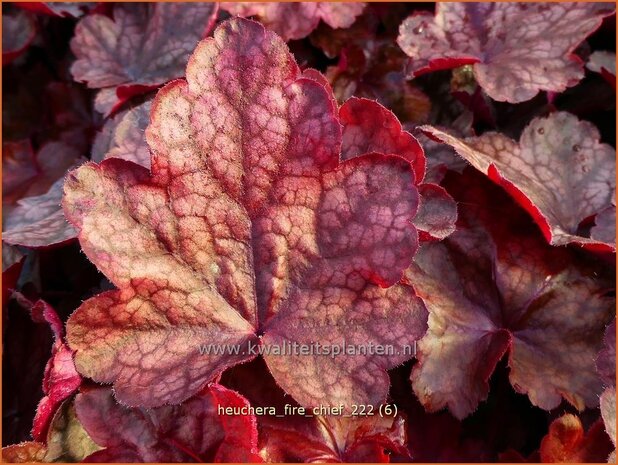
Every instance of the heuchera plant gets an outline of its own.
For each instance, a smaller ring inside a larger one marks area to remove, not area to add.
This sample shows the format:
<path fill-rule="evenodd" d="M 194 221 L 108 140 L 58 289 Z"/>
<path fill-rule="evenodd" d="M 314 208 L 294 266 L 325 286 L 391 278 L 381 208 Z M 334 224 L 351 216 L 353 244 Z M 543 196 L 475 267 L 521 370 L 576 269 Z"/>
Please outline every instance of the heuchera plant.
<path fill-rule="evenodd" d="M 615 254 L 615 5 L 606 3 L 341 3 L 337 2 L 57 3 L 3 3 L 3 376 L 3 460 L 9 462 L 612 462 L 616 451 Z"/>

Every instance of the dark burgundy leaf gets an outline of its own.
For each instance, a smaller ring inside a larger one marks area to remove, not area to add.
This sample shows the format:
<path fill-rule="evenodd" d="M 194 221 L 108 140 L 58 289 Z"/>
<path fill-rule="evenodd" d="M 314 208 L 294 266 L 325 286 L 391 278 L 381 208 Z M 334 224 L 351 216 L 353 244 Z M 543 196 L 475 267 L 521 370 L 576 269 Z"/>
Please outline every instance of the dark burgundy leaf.
<path fill-rule="evenodd" d="M 582 264 L 568 251 L 550 247 L 522 217 L 522 212 L 500 198 L 500 192 L 485 191 L 472 176 L 459 181 L 457 199 L 463 216 L 456 232 L 442 243 L 429 243 L 421 247 L 406 277 L 427 306 L 430 313 L 428 334 L 419 342 L 419 364 L 414 367 L 411 377 L 414 391 L 426 408 L 433 412 L 446 407 L 457 417 L 462 418 L 472 413 L 488 393 L 488 381 L 498 361 L 508 352 L 511 383 L 518 392 L 526 393 L 533 404 L 548 410 L 557 407 L 563 398 L 579 409 L 597 406 L 602 385 L 591 362 L 600 348 L 603 330 L 613 316 L 615 300 L 605 295 L 609 283 Z"/>
<path fill-rule="evenodd" d="M 257 433 L 255 417 L 248 414 L 218 414 L 219 409 L 247 409 L 249 404 L 242 396 L 217 384 L 213 384 L 179 406 L 165 406 L 154 409 L 129 408 L 116 402 L 109 388 L 86 389 L 76 396 L 75 406 L 78 419 L 95 442 L 105 448 L 85 458 L 87 462 L 248 462 L 260 461 L 257 455 Z"/>

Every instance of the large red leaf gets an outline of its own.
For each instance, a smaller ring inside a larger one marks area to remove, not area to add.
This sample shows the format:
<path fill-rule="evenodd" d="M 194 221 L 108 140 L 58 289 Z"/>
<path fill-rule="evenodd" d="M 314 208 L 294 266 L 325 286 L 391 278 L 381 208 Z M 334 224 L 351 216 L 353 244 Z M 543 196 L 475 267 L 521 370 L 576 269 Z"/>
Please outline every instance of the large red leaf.
<path fill-rule="evenodd" d="M 560 92 L 580 81 L 584 74 L 583 63 L 572 51 L 601 24 L 603 17 L 614 13 L 614 3 L 537 3 L 509 2 L 469 3 L 437 3 L 435 18 L 431 13 L 421 12 L 410 17 L 401 24 L 398 42 L 402 49 L 411 57 L 409 71 L 415 76 L 431 71 L 453 68 L 467 64 L 473 64 L 475 78 L 486 93 L 495 100 L 515 103 L 532 99 L 540 90 Z"/>
<path fill-rule="evenodd" d="M 25 52 L 36 36 L 36 24 L 32 15 L 24 11 L 17 10 L 10 13 L 2 13 L 2 64 L 5 65 L 10 63 Z"/>
<path fill-rule="evenodd" d="M 345 28 L 351 26 L 357 16 L 361 14 L 365 7 L 366 3 L 318 2 L 298 2 L 294 3 L 262 2 L 223 2 L 222 7 L 232 14 L 245 17 L 255 16 L 269 29 L 273 30 L 285 40 L 301 39 L 309 35 L 318 25 L 321 20 L 333 28 Z"/>
<path fill-rule="evenodd" d="M 75 404 L 77 418 L 95 442 L 105 448 L 85 458 L 86 462 L 250 462 L 260 461 L 257 455 L 257 431 L 255 417 L 248 413 L 249 404 L 242 396 L 217 384 L 213 384 L 179 406 L 164 406 L 154 409 L 130 408 L 116 402 L 110 388 L 83 389 L 76 397 Z M 220 414 L 219 409 L 237 411 L 245 410 L 244 414 Z"/>
<path fill-rule="evenodd" d="M 106 158 L 119 158 L 134 162 L 150 169 L 150 152 L 146 142 L 144 132 L 150 120 L 151 101 L 149 100 L 129 110 L 119 113 L 107 121 L 102 129 L 97 135 L 93 144 L 91 157 L 93 161 L 99 162 Z"/>
<path fill-rule="evenodd" d="M 88 299 L 68 320 L 68 341 L 76 353 L 78 371 L 100 382 L 114 383 L 117 397 L 130 405 L 156 406 L 186 399 L 228 367 L 255 357 L 254 347 L 272 351 L 264 356 L 278 383 L 303 404 L 346 403 L 380 403 L 389 389 L 386 370 L 413 356 L 408 349 L 426 331 L 426 309 L 408 286 L 390 286 L 398 282 L 417 248 L 417 233 L 411 222 L 417 210 L 418 197 L 411 165 L 401 157 L 370 153 L 340 163 L 341 130 L 334 98 L 317 75 L 304 78 L 282 40 L 255 22 L 233 18 L 216 29 L 214 38 L 201 42 L 189 62 L 186 81 L 175 81 L 160 91 L 154 103 L 146 135 L 152 154 L 152 176 L 141 166 L 118 159 L 106 159 L 99 165 L 90 163 L 71 173 L 65 185 L 64 211 L 78 230 L 83 251 L 119 289 Z M 339 347 L 364 345 L 353 355 L 328 356 L 285 349 L 315 342 Z M 391 344 L 388 355 L 379 355 L 366 345 Z M 231 347 L 239 352 L 213 352 L 207 344 Z"/>
<path fill-rule="evenodd" d="M 603 330 L 614 314 L 615 300 L 606 295 L 611 283 L 602 278 L 600 269 L 592 270 L 575 260 L 573 252 L 548 246 L 521 212 L 497 189 L 481 189 L 479 176 L 459 179 L 456 199 L 460 204 L 461 223 L 455 233 L 443 242 L 427 244 L 420 249 L 406 277 L 427 306 L 430 313 L 428 333 L 419 343 L 419 363 L 414 367 L 411 378 L 415 393 L 428 410 L 433 411 L 446 407 L 460 419 L 473 412 L 480 401 L 487 397 L 489 379 L 498 361 L 508 352 L 511 383 L 517 391 L 527 394 L 533 404 L 545 409 L 557 408 L 563 398 L 579 409 L 596 406 L 602 387 L 593 363 L 601 344 Z"/>
<path fill-rule="evenodd" d="M 616 185 L 615 178 L 616 158 L 615 149 L 599 141 L 599 132 L 593 125 L 565 112 L 557 112 L 545 117 L 534 118 L 524 130 L 518 142 L 500 133 L 490 132 L 480 136 L 461 139 L 431 126 L 422 126 L 423 131 L 456 149 L 457 153 L 508 191 L 534 218 L 548 241 L 553 245 L 580 244 L 592 249 L 611 251 L 615 249 L 615 238 L 606 243 L 584 236 L 579 232 L 580 224 L 589 217 L 599 214 L 613 205 Z"/>
<path fill-rule="evenodd" d="M 70 70 L 75 80 L 86 83 L 90 88 L 104 88 L 113 95 L 106 104 L 97 108 L 107 114 L 134 93 L 147 90 L 183 76 L 188 59 L 198 42 L 212 30 L 217 13 L 217 3 L 125 3 L 114 5 L 113 19 L 101 14 L 89 15 L 80 20 L 70 46 L 77 58 Z"/>

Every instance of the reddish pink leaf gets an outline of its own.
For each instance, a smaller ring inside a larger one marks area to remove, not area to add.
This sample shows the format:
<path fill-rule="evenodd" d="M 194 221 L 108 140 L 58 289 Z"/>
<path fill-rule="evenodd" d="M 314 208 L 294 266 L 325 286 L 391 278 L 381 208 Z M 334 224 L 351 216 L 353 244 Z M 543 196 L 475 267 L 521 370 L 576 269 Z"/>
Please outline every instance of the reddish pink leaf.
<path fill-rule="evenodd" d="M 577 262 L 569 251 L 548 246 L 512 203 L 493 202 L 502 192 L 477 188 L 479 180 L 473 177 L 459 180 L 459 193 L 456 197 L 463 220 L 457 231 L 442 243 L 428 243 L 420 249 L 406 277 L 429 309 L 429 330 L 419 344 L 419 363 L 413 369 L 412 382 L 415 393 L 428 410 L 433 411 L 446 407 L 458 418 L 467 417 L 487 395 L 489 379 L 498 361 L 508 351 L 511 383 L 518 392 L 526 393 L 533 404 L 548 410 L 557 407 L 563 398 L 579 409 L 597 405 L 602 386 L 592 363 L 600 347 L 602 332 L 614 312 L 615 301 L 605 294 L 610 285 L 599 274 L 601 270 L 592 271 Z"/>
<path fill-rule="evenodd" d="M 262 2 L 224 2 L 220 5 L 231 14 L 245 17 L 255 16 L 269 29 L 273 30 L 285 40 L 301 39 L 309 35 L 318 25 L 321 20 L 333 28 L 348 28 L 362 12 L 367 4 L 363 3 L 317 2 L 278 3 Z"/>
<path fill-rule="evenodd" d="M 599 143 L 599 132 L 592 124 L 579 120 L 569 113 L 559 112 L 544 118 L 535 118 L 524 130 L 518 143 L 500 133 L 490 132 L 478 137 L 460 139 L 430 126 L 421 127 L 428 134 L 453 147 L 461 156 L 504 188 L 530 213 L 552 245 L 580 244 L 590 248 L 611 251 L 615 249 L 615 242 L 602 242 L 583 236 L 579 233 L 580 224 L 588 217 L 598 214 L 613 204 L 615 192 L 615 151 L 610 145 Z"/>
<path fill-rule="evenodd" d="M 64 341 L 64 330 L 62 322 L 53 308 L 44 301 L 40 300 L 34 304 L 30 304 L 30 310 L 33 321 L 48 324 L 53 332 L 55 341 L 52 350 L 51 356 L 46 366 L 43 381 L 43 391 L 45 395 L 39 402 L 33 423 L 32 436 L 37 441 L 45 441 L 51 420 L 63 401 L 69 397 L 77 390 L 81 383 L 81 378 L 77 372 L 73 360 L 73 353 L 66 345 Z"/>
<path fill-rule="evenodd" d="M 401 24 L 398 44 L 411 57 L 409 71 L 415 76 L 431 71 L 454 68 L 467 64 L 473 64 L 475 78 L 486 93 L 495 100 L 516 103 L 532 99 L 540 90 L 560 92 L 578 83 L 583 76 L 583 63 L 572 51 L 601 24 L 603 18 L 614 13 L 614 5 L 610 3 L 537 3 L 497 2 L 492 3 L 437 3 L 435 16 L 424 12 L 413 15 Z"/>
<path fill-rule="evenodd" d="M 340 109 L 340 118 L 343 126 L 342 143 L 342 159 L 348 159 L 369 152 L 398 155 L 410 162 L 415 174 L 415 182 L 419 188 L 420 200 L 420 210 L 414 221 L 415 226 L 421 231 L 421 239 L 443 239 L 454 231 L 457 217 L 457 206 L 448 193 L 436 184 L 421 184 L 425 174 L 425 155 L 419 143 L 410 133 L 404 131 L 394 114 L 375 101 L 352 97 Z"/>
<path fill-rule="evenodd" d="M 586 433 L 578 416 L 566 414 L 552 422 L 548 434 L 543 438 L 540 449 L 541 462 L 548 463 L 560 462 L 573 463 L 605 462 L 611 450 L 610 444 L 604 432 L 602 423 L 597 420 Z"/>
<path fill-rule="evenodd" d="M 614 449 L 607 459 L 607 462 L 612 463 L 616 463 L 616 392 L 615 387 L 611 388 L 607 388 L 601 396 L 600 401 L 600 406 L 602 418 L 605 426 L 605 430 L 612 442 Z"/>
<path fill-rule="evenodd" d="M 386 463 L 390 462 L 389 452 L 397 452 L 405 457 L 409 455 L 405 447 L 406 435 L 403 416 L 374 416 L 348 418 L 336 416 L 319 416 L 311 418 L 296 416 L 279 419 L 264 417 L 260 418 L 261 453 L 268 462 L 288 463 L 293 462 L 315 463 L 362 462 Z"/>
<path fill-rule="evenodd" d="M 75 238 L 77 234 L 75 228 L 67 222 L 61 207 L 64 180 L 60 179 L 44 195 L 23 198 L 17 201 L 17 206 L 11 210 L 4 218 L 4 230 L 2 234 L 3 240 L 9 244 L 31 247 L 44 247 L 62 243 Z"/>
<path fill-rule="evenodd" d="M 10 63 L 25 52 L 36 36 L 36 24 L 32 15 L 24 11 L 14 11 L 13 13 L 2 13 L 2 62 L 4 66 Z"/>
<path fill-rule="evenodd" d="M 90 88 L 104 88 L 108 95 L 115 93 L 118 103 L 126 99 L 126 93 L 132 94 L 137 89 L 142 92 L 184 75 L 187 60 L 198 42 L 210 32 L 214 24 L 218 8 L 216 3 L 128 3 L 115 5 L 113 12 L 113 20 L 102 14 L 89 15 L 80 20 L 70 46 L 77 58 L 70 70 L 75 80 L 86 83 Z M 103 107 L 110 112 L 115 105 L 109 102 Z"/>
<path fill-rule="evenodd" d="M 189 62 L 186 81 L 175 81 L 160 91 L 153 105 L 147 139 L 152 152 L 152 177 L 145 168 L 116 158 L 98 164 L 87 164 L 70 174 L 65 186 L 65 214 L 78 229 L 83 251 L 119 289 L 87 300 L 68 321 L 68 336 L 79 372 L 100 382 L 113 383 L 119 400 L 132 405 L 156 406 L 186 399 L 227 368 L 254 357 L 249 345 L 265 347 L 283 343 L 394 344 L 393 355 L 365 354 L 332 358 L 318 355 L 265 356 L 278 382 L 303 405 L 330 402 L 380 403 L 389 389 L 386 370 L 412 356 L 404 350 L 425 332 L 426 310 L 408 287 L 380 288 L 398 282 L 416 249 L 417 232 L 411 223 L 419 202 L 409 163 L 401 158 L 372 153 L 339 163 L 340 125 L 332 93 L 316 80 L 303 77 L 283 41 L 257 23 L 239 18 L 221 24 L 213 38 L 201 42 Z M 200 354 L 202 344 L 239 345 L 238 354 Z"/>
<path fill-rule="evenodd" d="M 35 156 L 28 140 L 18 142 L 8 142 L 3 145 L 2 187 L 3 199 L 6 215 L 6 204 L 14 203 L 20 198 L 40 195 L 46 193 L 57 180 L 64 176 L 66 172 L 78 159 L 79 153 L 73 148 L 61 142 L 51 142 L 44 145 Z"/>
<path fill-rule="evenodd" d="M 255 417 L 249 414 L 218 414 L 219 409 L 248 410 L 249 404 L 242 396 L 217 384 L 213 384 L 179 406 L 165 406 L 153 409 L 129 408 L 116 402 L 110 388 L 87 388 L 76 396 L 75 406 L 78 419 L 95 442 L 106 449 L 98 451 L 86 458 L 86 462 L 117 462 L 121 461 L 140 462 L 237 462 L 258 461 L 257 450 L 257 431 Z"/>
<path fill-rule="evenodd" d="M 118 114 L 106 122 L 102 130 L 96 137 L 93 145 L 91 158 L 95 163 L 107 158 L 119 158 L 134 162 L 150 169 L 150 152 L 144 136 L 144 132 L 150 120 L 151 101 L 147 101 L 139 106 Z"/>

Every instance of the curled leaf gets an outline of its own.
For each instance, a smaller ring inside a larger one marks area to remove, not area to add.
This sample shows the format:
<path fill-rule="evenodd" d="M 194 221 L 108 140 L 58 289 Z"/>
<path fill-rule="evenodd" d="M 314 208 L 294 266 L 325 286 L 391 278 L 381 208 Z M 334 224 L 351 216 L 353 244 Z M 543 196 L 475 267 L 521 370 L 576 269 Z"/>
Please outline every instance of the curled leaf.
<path fill-rule="evenodd" d="M 81 383 L 81 378 L 75 368 L 72 351 L 67 347 L 64 341 L 64 329 L 63 324 L 53 307 L 41 300 L 33 304 L 20 295 L 21 302 L 28 306 L 33 321 L 39 323 L 47 323 L 55 336 L 50 358 L 45 367 L 42 386 L 44 395 L 38 405 L 33 422 L 32 435 L 35 440 L 43 442 L 47 436 L 50 423 L 65 399 L 69 397 L 77 390 Z"/>
<path fill-rule="evenodd" d="M 400 27 L 398 43 L 410 58 L 409 72 L 415 76 L 432 71 L 455 68 L 464 65 L 473 65 L 475 78 L 486 93 L 495 100 L 515 103 L 531 100 L 540 90 L 560 92 L 578 83 L 583 76 L 583 63 L 573 52 L 582 41 L 599 27 L 604 17 L 614 13 L 613 3 L 538 3 L 508 2 L 478 3 L 437 3 L 435 17 L 430 13 L 417 13 L 405 20 Z"/>
<path fill-rule="evenodd" d="M 611 251 L 615 250 L 615 239 L 604 243 L 580 234 L 580 224 L 589 217 L 598 214 L 613 204 L 615 192 L 615 150 L 610 146 L 599 141 L 599 132 L 593 125 L 565 112 L 557 112 L 543 118 L 535 118 L 524 130 L 518 142 L 500 133 L 490 132 L 477 137 L 459 138 L 430 126 L 421 127 L 427 134 L 451 146 L 466 160 L 511 194 L 532 216 L 541 229 L 548 242 L 553 245 L 579 244 L 592 249 Z"/>

